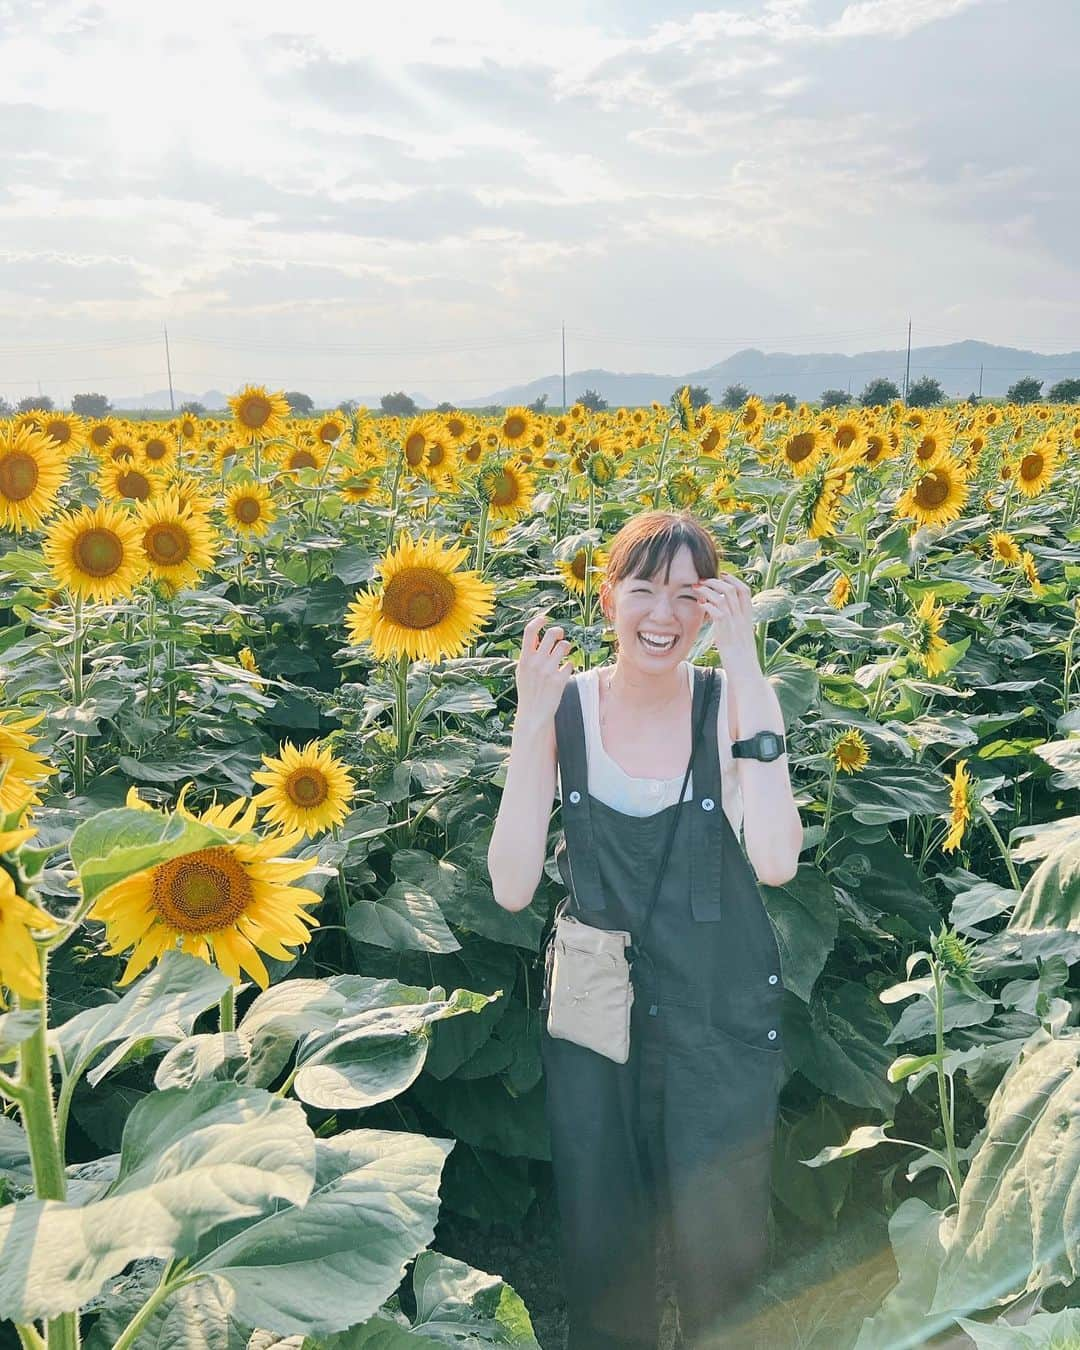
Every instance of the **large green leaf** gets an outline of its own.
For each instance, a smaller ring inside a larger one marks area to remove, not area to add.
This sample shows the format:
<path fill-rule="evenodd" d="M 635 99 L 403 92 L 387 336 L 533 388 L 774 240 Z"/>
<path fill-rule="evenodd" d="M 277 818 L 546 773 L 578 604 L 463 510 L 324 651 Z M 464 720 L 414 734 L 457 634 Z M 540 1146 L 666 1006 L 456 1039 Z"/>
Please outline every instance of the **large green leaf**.
<path fill-rule="evenodd" d="M 829 993 L 827 1001 L 815 994 L 808 1008 L 793 998 L 784 998 L 783 1021 L 787 1059 L 820 1090 L 859 1107 L 870 1107 L 891 1116 L 902 1090 L 888 1083 L 886 1073 L 894 1057 L 884 1043 L 892 1024 L 873 992 L 861 981 L 847 981 Z"/>
<path fill-rule="evenodd" d="M 933 1333 L 951 1325 L 953 1320 L 949 1315 L 928 1318 L 927 1309 L 933 1296 L 939 1267 L 945 1252 L 954 1220 L 933 1209 L 918 1197 L 909 1197 L 900 1204 L 889 1219 L 889 1236 L 898 1271 L 898 1281 L 875 1314 L 863 1322 L 853 1350 L 911 1350 L 924 1345 Z"/>
<path fill-rule="evenodd" d="M 165 953 L 161 960 L 117 1002 L 88 1008 L 51 1033 L 51 1040 L 69 1075 L 80 1076 L 104 1047 L 120 1042 L 116 1049 L 94 1068 L 88 1079 L 93 1085 L 141 1044 L 157 1041 L 176 1042 L 190 1034 L 197 1016 L 219 1001 L 232 984 L 228 977 L 211 965 L 191 955 L 174 950 Z"/>
<path fill-rule="evenodd" d="M 402 881 L 394 881 L 378 902 L 362 899 L 352 904 L 347 914 L 346 925 L 350 938 L 395 950 L 419 950 L 431 953 L 441 953 L 455 951 L 460 945 L 448 926 L 434 897 L 425 891 Z"/>
<path fill-rule="evenodd" d="M 235 834 L 207 826 L 179 815 L 163 816 L 156 812 L 124 807 L 98 813 L 79 826 L 70 837 L 70 855 L 78 874 L 83 895 L 88 900 L 94 899 L 108 886 L 149 867 L 190 852 L 228 842 Z"/>
<path fill-rule="evenodd" d="M 1080 1345 L 1080 1308 L 1066 1307 L 1057 1312 L 1040 1312 L 1031 1317 L 1020 1326 L 1003 1318 L 991 1325 L 962 1317 L 956 1319 L 957 1323 L 973 1341 L 977 1350 L 1073 1350 Z"/>
<path fill-rule="evenodd" d="M 1074 835 L 1052 850 L 1029 879 L 1017 903 L 1007 926 L 1008 931 L 1028 934 L 1064 930 L 1080 932 L 1080 837 Z"/>
<path fill-rule="evenodd" d="M 1029 1291 L 1075 1280 L 1080 1270 L 1080 1030 L 1069 1028 L 1056 1038 L 1039 1027 L 1007 1071 L 990 1101 L 984 1140 L 973 1159 L 960 1191 L 955 1231 L 941 1268 L 930 1311 L 968 1312 L 1000 1304 Z"/>
<path fill-rule="evenodd" d="M 125 1126 L 119 1175 L 103 1199 L 84 1205 L 29 1199 L 0 1210 L 0 1315 L 21 1323 L 74 1310 L 95 1295 L 105 1281 L 136 1258 L 190 1256 L 201 1234 L 219 1225 L 263 1215 L 276 1200 L 301 1205 L 310 1193 L 315 1167 L 314 1139 L 300 1106 L 260 1090 L 213 1082 L 149 1095 L 133 1109 Z"/>
<path fill-rule="evenodd" d="M 280 1204 L 276 1211 L 204 1249 L 189 1271 L 212 1279 L 228 1312 L 240 1322 L 285 1335 L 338 1332 L 370 1318 L 397 1289 L 406 1264 L 432 1240 L 439 1207 L 438 1188 L 442 1168 L 456 1141 L 406 1132 L 361 1129 L 318 1141 L 315 1187 L 302 1203 Z"/>
<path fill-rule="evenodd" d="M 946 811 L 949 806 L 949 788 L 940 775 L 926 766 L 897 764 L 874 768 L 868 768 L 850 778 L 837 780 L 834 795 L 838 803 L 848 809 L 856 819 L 868 824 L 875 824 L 906 820 L 913 816 L 933 815 Z"/>
<path fill-rule="evenodd" d="M 834 888 L 823 873 L 811 864 L 801 863 L 794 878 L 781 886 L 774 887 L 762 885 L 761 890 L 776 933 L 780 953 L 784 987 L 806 1002 L 836 940 L 839 925 Z"/>

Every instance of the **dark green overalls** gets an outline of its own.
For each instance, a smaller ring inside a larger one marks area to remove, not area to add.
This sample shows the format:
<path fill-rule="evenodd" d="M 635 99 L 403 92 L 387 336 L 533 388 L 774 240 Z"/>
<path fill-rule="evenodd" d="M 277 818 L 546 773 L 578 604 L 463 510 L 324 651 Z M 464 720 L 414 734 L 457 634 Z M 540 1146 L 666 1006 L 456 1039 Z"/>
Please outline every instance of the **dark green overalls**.
<path fill-rule="evenodd" d="M 732 1324 L 729 1316 L 759 1271 L 766 1253 L 772 1143 L 782 1074 L 781 975 L 778 944 L 751 867 L 723 809 L 721 769 L 717 741 L 718 681 L 692 775 L 693 800 L 685 799 L 646 942 L 655 966 L 635 962 L 630 1055 L 625 1065 L 541 1030 L 554 1180 L 561 1225 L 561 1266 L 570 1324 L 568 1350 L 656 1350 L 656 1239 L 659 1220 L 670 1227 L 683 1341 L 694 1350 L 704 1350 Z M 595 927 L 639 932 L 674 804 L 644 818 L 625 814 L 589 795 L 585 733 L 577 683 L 572 676 L 565 687 L 555 721 L 562 789 L 563 834 L 555 854 L 574 914 Z M 693 716 L 705 695 L 705 670 L 695 666 Z"/>

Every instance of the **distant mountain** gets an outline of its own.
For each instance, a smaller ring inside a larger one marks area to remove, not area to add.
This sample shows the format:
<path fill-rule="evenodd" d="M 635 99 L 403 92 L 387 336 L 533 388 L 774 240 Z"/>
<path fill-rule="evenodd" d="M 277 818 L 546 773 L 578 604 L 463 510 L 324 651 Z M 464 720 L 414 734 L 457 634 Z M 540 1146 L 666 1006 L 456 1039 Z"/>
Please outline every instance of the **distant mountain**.
<path fill-rule="evenodd" d="M 870 380 L 884 375 L 902 388 L 907 354 L 904 348 L 862 352 L 854 355 L 835 353 L 792 354 L 746 348 L 711 366 L 681 374 L 619 373 L 603 369 L 576 370 L 567 374 L 566 389 L 569 404 L 588 389 L 596 390 L 613 407 L 666 403 L 674 391 L 687 383 L 707 386 L 714 403 L 719 403 L 727 386 L 738 384 L 761 396 L 787 393 L 802 401 L 817 401 L 825 389 L 841 389 L 857 398 Z M 1010 385 L 1025 375 L 1044 380 L 1044 394 L 1054 382 L 1067 377 L 1080 378 L 1080 351 L 1048 356 L 1026 350 L 968 340 L 940 346 L 912 348 L 910 381 L 929 375 L 939 380 L 948 397 L 963 397 L 980 389 L 988 397 L 1003 397 Z M 562 407 L 562 376 L 554 374 L 530 382 L 501 389 L 487 395 L 458 402 L 461 407 L 526 405 L 546 393 L 548 411 Z M 156 390 L 135 398 L 119 398 L 112 401 L 118 410 L 170 408 L 168 390 Z M 226 396 L 216 389 L 200 394 L 174 390 L 175 407 L 194 399 L 215 412 L 228 408 Z M 383 390 L 378 393 L 347 391 L 322 396 L 317 407 L 333 407 L 349 396 L 376 410 Z M 432 409 L 439 400 L 413 391 L 411 395 L 419 408 Z"/>
<path fill-rule="evenodd" d="M 902 390 L 906 359 L 906 349 L 869 351 L 851 355 L 836 353 L 767 353 L 749 347 L 709 367 L 678 375 L 626 374 L 597 369 L 568 372 L 566 386 L 568 404 L 590 387 L 614 406 L 634 406 L 667 401 L 676 389 L 686 384 L 706 385 L 715 404 L 729 385 L 740 384 L 758 395 L 788 393 L 801 401 L 817 400 L 826 388 L 842 389 L 857 397 L 869 381 L 880 376 L 892 379 Z M 1080 377 L 1080 352 L 1050 355 L 969 340 L 941 346 L 912 348 L 910 381 L 929 375 L 939 380 L 947 396 L 962 397 L 979 390 L 981 369 L 983 395 L 1000 398 L 1018 378 L 1031 375 L 1044 381 L 1044 390 L 1064 377 Z M 562 407 L 562 376 L 554 374 L 523 385 L 512 386 L 466 402 L 463 406 L 527 404 L 546 393 L 548 410 Z"/>
<path fill-rule="evenodd" d="M 111 400 L 113 407 L 119 410 L 170 409 L 170 397 L 168 389 L 159 389 L 145 394 L 139 397 L 119 398 Z M 217 390 L 211 390 L 199 395 L 174 388 L 173 401 L 178 410 L 183 403 L 195 401 L 200 403 L 209 411 L 219 411 L 228 407 L 226 395 Z"/>

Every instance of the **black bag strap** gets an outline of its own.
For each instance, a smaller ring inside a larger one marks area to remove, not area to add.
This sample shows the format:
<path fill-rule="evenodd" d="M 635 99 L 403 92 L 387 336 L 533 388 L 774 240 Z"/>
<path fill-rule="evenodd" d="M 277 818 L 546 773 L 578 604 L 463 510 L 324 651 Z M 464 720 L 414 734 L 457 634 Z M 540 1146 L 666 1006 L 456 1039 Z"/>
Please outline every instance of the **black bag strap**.
<path fill-rule="evenodd" d="M 691 771 L 701 740 L 706 713 L 712 702 L 712 696 L 715 683 L 715 668 L 708 667 L 701 704 L 694 730 L 690 758 L 688 762 L 679 796 L 668 833 L 664 851 L 641 931 L 641 937 L 632 942 L 628 955 L 632 959 L 640 954 L 652 961 L 643 947 L 645 934 L 650 923 L 672 847 L 678 820 Z"/>

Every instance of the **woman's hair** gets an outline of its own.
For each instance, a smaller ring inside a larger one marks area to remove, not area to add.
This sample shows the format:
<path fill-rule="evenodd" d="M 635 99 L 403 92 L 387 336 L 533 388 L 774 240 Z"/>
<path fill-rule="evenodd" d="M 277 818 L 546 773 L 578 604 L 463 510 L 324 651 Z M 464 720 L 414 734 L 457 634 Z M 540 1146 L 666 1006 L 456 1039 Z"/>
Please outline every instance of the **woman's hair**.
<path fill-rule="evenodd" d="M 626 577 L 636 576 L 651 579 L 663 568 L 664 580 L 668 579 L 672 559 L 683 545 L 689 548 L 699 578 L 711 578 L 717 575 L 720 550 L 711 533 L 698 519 L 688 512 L 675 512 L 652 510 L 639 513 L 625 522 L 607 546 L 607 560 L 603 575 L 609 586 L 613 586 Z"/>

